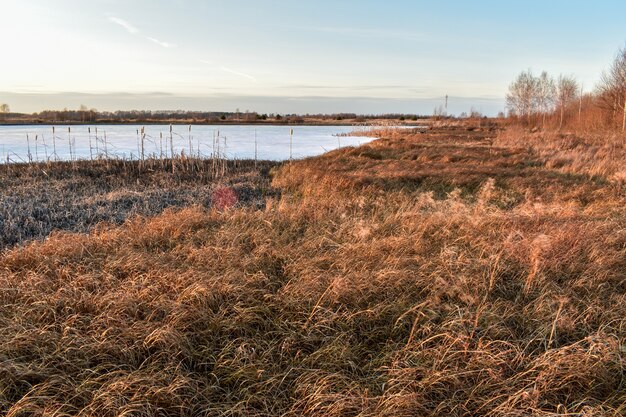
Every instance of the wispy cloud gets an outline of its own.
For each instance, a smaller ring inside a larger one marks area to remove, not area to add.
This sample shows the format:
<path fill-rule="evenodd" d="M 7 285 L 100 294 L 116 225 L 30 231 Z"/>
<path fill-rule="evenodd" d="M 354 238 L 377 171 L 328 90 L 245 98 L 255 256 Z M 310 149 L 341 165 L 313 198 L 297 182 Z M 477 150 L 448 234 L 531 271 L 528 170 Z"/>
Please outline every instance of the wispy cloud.
<path fill-rule="evenodd" d="M 139 33 L 139 29 L 138 29 L 134 26 L 128 22 L 120 18 L 113 16 L 109 16 L 108 20 L 124 28 L 127 32 L 131 34 L 135 34 Z"/>
<path fill-rule="evenodd" d="M 292 84 L 290 85 L 284 85 L 278 86 L 278 88 L 287 89 L 305 89 L 320 90 L 324 89 L 333 90 L 415 90 L 421 88 L 411 85 L 340 85 L 325 85 L 303 84 Z"/>
<path fill-rule="evenodd" d="M 156 44 L 164 48 L 171 48 L 176 47 L 176 45 L 172 43 L 161 41 L 157 39 L 152 37 L 146 36 L 146 40 L 147 39 Z"/>
<path fill-rule="evenodd" d="M 140 34 L 140 30 L 136 27 L 127 21 L 118 17 L 114 16 L 109 16 L 108 19 L 111 22 L 120 26 L 125 29 L 128 33 L 132 35 L 136 35 Z M 164 48 L 173 48 L 177 46 L 173 43 L 162 41 L 156 38 L 144 35 L 143 37 L 148 40 Z"/>
<path fill-rule="evenodd" d="M 363 38 L 379 38 L 396 39 L 410 41 L 423 41 L 427 39 L 424 35 L 415 32 L 391 30 L 369 29 L 350 27 L 317 27 L 310 29 L 315 31 Z"/>
<path fill-rule="evenodd" d="M 257 79 L 251 75 L 241 72 L 233 70 L 229 68 L 225 67 L 222 66 L 220 69 L 225 72 L 233 74 L 243 78 L 246 78 L 255 82 L 257 81 Z"/>

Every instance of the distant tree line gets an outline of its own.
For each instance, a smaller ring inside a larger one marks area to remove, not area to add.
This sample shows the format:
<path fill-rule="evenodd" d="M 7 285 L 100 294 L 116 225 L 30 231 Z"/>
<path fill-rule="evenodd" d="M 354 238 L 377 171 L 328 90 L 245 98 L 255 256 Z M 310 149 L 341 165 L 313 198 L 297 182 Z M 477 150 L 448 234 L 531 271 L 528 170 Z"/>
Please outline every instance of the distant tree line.
<path fill-rule="evenodd" d="M 575 78 L 569 75 L 560 75 L 555 79 L 544 71 L 537 77 L 530 70 L 522 71 L 510 85 L 506 99 L 509 116 L 527 124 L 540 123 L 544 126 L 550 123 L 558 125 L 559 130 L 566 123 L 572 124 L 577 121 L 581 128 L 584 124 L 589 127 L 615 127 L 619 126 L 622 130 L 626 129 L 626 46 L 618 52 L 609 69 L 603 73 L 598 84 L 592 93 L 583 95 L 581 87 Z"/>
<path fill-rule="evenodd" d="M 162 110 L 158 111 L 144 110 L 99 111 L 82 105 L 78 110 L 65 109 L 61 110 L 47 110 L 31 114 L 9 113 L 9 105 L 1 105 L 0 110 L 0 119 L 18 122 L 45 123 L 140 123 L 148 122 L 215 123 L 243 123 L 268 122 L 291 123 L 296 124 L 314 120 L 329 121 L 340 121 L 347 120 L 355 122 L 364 122 L 371 119 L 380 119 L 405 121 L 416 120 L 429 117 L 415 114 L 402 114 L 398 113 L 377 115 L 372 114 L 360 115 L 353 113 L 309 114 L 296 114 L 260 113 L 249 111 L 222 112 L 204 111 Z"/>

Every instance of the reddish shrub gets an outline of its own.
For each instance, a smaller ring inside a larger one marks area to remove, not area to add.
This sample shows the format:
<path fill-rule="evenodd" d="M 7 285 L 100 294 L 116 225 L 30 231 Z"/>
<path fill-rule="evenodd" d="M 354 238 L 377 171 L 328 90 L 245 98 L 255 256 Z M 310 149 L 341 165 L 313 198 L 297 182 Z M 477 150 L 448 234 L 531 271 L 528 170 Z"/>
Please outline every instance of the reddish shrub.
<path fill-rule="evenodd" d="M 223 210 L 227 209 L 236 205 L 238 201 L 238 197 L 236 192 L 232 188 L 228 187 L 218 187 L 213 191 L 211 199 L 213 207 L 217 208 L 219 210 Z"/>

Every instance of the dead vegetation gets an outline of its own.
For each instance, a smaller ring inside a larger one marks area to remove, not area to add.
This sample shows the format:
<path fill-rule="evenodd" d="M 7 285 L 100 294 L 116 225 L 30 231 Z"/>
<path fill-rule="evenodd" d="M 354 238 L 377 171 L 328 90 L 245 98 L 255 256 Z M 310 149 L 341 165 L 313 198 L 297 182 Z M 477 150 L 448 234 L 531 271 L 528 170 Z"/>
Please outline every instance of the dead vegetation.
<path fill-rule="evenodd" d="M 457 127 L 427 133 L 399 132 L 359 148 L 345 148 L 319 157 L 283 165 L 274 176 L 273 184 L 282 190 L 282 196 L 269 198 L 261 209 L 248 207 L 169 210 L 153 218 L 134 217 L 118 227 L 101 227 L 87 234 L 55 233 L 48 240 L 7 251 L 1 256 L 0 329 L 0 410 L 8 416 L 45 415 L 117 416 L 276 415 L 343 416 L 536 415 L 616 416 L 626 414 L 626 194 L 609 177 L 613 168 L 604 151 L 587 155 L 603 168 L 590 176 L 587 164 L 551 165 L 554 156 L 485 129 L 471 131 Z"/>
<path fill-rule="evenodd" d="M 102 223 L 120 224 L 133 215 L 153 216 L 170 207 L 185 207 L 194 205 L 209 207 L 213 204 L 214 191 L 221 187 L 230 187 L 236 193 L 238 205 L 263 206 L 266 195 L 273 193 L 269 181 L 269 171 L 277 163 L 246 161 L 219 161 L 219 173 L 215 169 L 215 160 L 188 159 L 139 161 L 109 160 L 0 165 L 0 250 L 33 239 L 45 238 L 54 230 L 85 232 Z"/>
<path fill-rule="evenodd" d="M 626 134 L 608 131 L 600 132 L 560 132 L 540 131 L 532 132 L 519 126 L 512 126 L 497 137 L 496 144 L 503 146 L 513 147 L 522 144 L 531 148 L 534 153 L 546 163 L 546 167 L 560 172 L 574 174 L 585 174 L 595 178 L 623 184 L 626 183 Z"/>

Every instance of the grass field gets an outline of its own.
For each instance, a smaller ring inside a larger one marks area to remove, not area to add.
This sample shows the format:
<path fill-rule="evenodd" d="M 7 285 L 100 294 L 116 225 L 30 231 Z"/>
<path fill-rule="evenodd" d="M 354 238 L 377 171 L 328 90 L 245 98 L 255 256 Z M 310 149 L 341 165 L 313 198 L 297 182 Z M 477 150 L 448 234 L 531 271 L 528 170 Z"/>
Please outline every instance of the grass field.
<path fill-rule="evenodd" d="M 106 206 L 115 224 L 92 227 L 83 217 L 64 229 L 89 233 L 56 232 L 44 239 L 9 249 L 17 240 L 4 235 L 5 250 L 0 257 L 0 413 L 9 416 L 263 416 L 267 415 L 350 416 L 550 416 L 554 415 L 615 416 L 626 414 L 626 191 L 623 167 L 626 151 L 623 137 L 545 134 L 493 127 L 443 126 L 426 132 L 389 130 L 382 138 L 360 148 L 346 148 L 271 169 L 272 192 L 263 175 L 253 173 L 249 192 L 259 204 L 192 205 L 196 198 L 180 197 L 180 204 L 154 203 L 156 209 L 123 211 L 152 217 L 119 215 L 116 207 Z M 161 182 L 132 177 L 102 191 L 84 177 L 69 175 L 65 198 L 74 192 L 82 202 L 102 199 L 102 193 L 163 193 Z M 3 208 L 6 224 L 20 224 L 30 191 L 46 187 L 38 175 L 2 177 L 25 197 L 3 197 L 12 208 Z M 169 192 L 187 194 L 207 186 L 167 180 Z M 28 235 L 41 237 L 58 224 L 56 220 Z"/>

